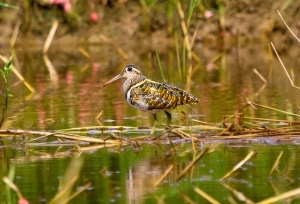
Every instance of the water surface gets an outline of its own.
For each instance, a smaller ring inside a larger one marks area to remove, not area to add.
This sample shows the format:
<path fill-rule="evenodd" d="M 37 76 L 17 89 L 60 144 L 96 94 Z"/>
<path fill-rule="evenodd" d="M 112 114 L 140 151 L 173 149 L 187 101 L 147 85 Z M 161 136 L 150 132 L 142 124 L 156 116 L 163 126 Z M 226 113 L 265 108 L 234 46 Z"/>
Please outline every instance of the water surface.
<path fill-rule="evenodd" d="M 90 182 L 92 186 L 73 199 L 71 203 L 157 203 L 161 201 L 168 203 L 188 203 L 189 199 L 197 203 L 207 202 L 193 190 L 196 186 L 222 203 L 230 203 L 232 199 L 239 203 L 244 203 L 246 199 L 256 202 L 299 187 L 300 170 L 297 161 L 299 150 L 297 143 L 276 145 L 262 144 L 260 140 L 250 143 L 246 141 L 214 142 L 195 145 L 198 152 L 194 152 L 191 143 L 176 144 L 176 153 L 170 144 L 161 144 L 162 148 L 154 144 L 143 144 L 139 153 L 135 152 L 133 146 L 115 147 L 103 147 L 79 153 L 71 146 L 22 146 L 23 139 L 3 139 L 0 153 L 1 177 L 7 176 L 10 168 L 15 167 L 15 182 L 24 196 L 32 203 L 47 203 L 56 194 L 60 182 L 72 158 L 80 156 L 84 158 L 82 169 L 74 190 L 78 190 L 86 183 Z M 94 59 L 86 59 L 75 48 L 73 52 L 51 52 L 48 57 L 55 70 L 48 70 L 42 55 L 38 52 L 20 50 L 16 52 L 20 64 L 18 68 L 20 72 L 37 93 L 31 93 L 12 73 L 10 77 L 12 97 L 9 106 L 9 116 L 4 124 L 3 129 L 45 130 L 50 131 L 79 127 L 102 125 L 136 126 L 151 127 L 153 123 L 153 116 L 130 107 L 123 96 L 121 80 L 102 88 L 102 84 L 119 73 L 124 65 L 131 63 L 138 64 L 145 75 L 156 80 L 163 81 L 155 56 L 155 52 L 143 53 L 128 61 L 111 61 L 108 56 L 104 55 Z M 250 44 L 238 49 L 230 49 L 224 52 L 199 46 L 196 51 L 201 62 L 195 64 L 192 75 L 184 74 L 184 69 L 178 70 L 175 51 L 171 50 L 160 53 L 164 76 L 169 83 L 190 91 L 200 100 L 200 104 L 179 108 L 195 119 L 213 123 L 221 122 L 224 116 L 236 113 L 243 107 L 248 99 L 257 103 L 296 113 L 298 109 L 299 94 L 297 89 L 293 88 L 278 61 L 268 50 L 262 50 L 259 44 Z M 262 109 L 248 108 L 246 116 L 279 119 L 297 120 L 292 117 Z M 220 179 L 247 155 L 250 150 L 257 152 L 256 156 L 248 162 L 232 177 L 220 183 Z M 176 178 L 202 149 L 209 146 L 210 150 L 180 181 L 176 182 Z M 290 59 L 289 54 L 282 57 L 288 68 L 293 70 L 295 85 L 300 72 L 296 69 L 299 59 Z M 18 199 L 14 192 L 5 190 L 0 193 L 2 203 L 15 203 Z M 270 171 L 280 151 L 284 151 L 278 167 L 269 177 Z M 121 137 L 133 137 L 137 135 L 146 135 L 147 132 L 128 133 L 120 132 Z M 154 185 L 162 175 L 173 164 L 172 170 L 155 188 Z M 172 124 L 182 124 L 178 115 L 178 111 L 174 109 Z M 167 117 L 162 113 L 158 113 L 159 122 L 165 123 Z M 254 67 L 268 82 L 263 82 L 258 75 L 253 72 Z M 94 119 L 103 110 L 100 122 Z M 90 134 L 91 137 L 102 137 L 101 134 Z M 237 197 L 237 193 L 241 193 L 245 198 Z M 296 47 L 292 47 L 290 52 L 297 51 Z M 1 182 L 1 190 L 6 186 Z M 192 120 L 189 124 L 198 124 Z M 191 85 L 186 87 L 188 81 Z M 92 53 L 94 48 L 89 48 Z"/>

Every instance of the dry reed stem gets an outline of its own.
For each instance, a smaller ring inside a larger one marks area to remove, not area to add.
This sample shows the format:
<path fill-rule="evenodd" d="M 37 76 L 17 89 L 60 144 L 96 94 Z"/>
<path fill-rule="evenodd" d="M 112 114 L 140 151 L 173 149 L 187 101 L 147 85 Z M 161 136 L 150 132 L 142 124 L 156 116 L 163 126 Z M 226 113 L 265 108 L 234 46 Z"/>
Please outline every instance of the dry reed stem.
<path fill-rule="evenodd" d="M 72 140 L 79 141 L 102 144 L 118 144 L 122 143 L 120 141 L 112 140 L 106 140 L 95 138 L 83 136 L 79 135 L 69 134 L 58 132 L 54 133 L 41 131 L 34 131 L 16 130 L 0 130 L 0 134 L 3 135 L 9 135 L 13 136 L 18 135 L 25 135 L 23 134 L 29 135 L 33 135 L 52 136 L 58 138 L 68 139 Z"/>
<path fill-rule="evenodd" d="M 285 25 L 291 33 L 297 40 L 299 42 L 300 42 L 300 38 L 299 40 L 298 38 L 289 27 L 283 18 L 279 11 L 277 9 L 278 14 L 284 23 Z"/>
<path fill-rule="evenodd" d="M 195 119 L 190 119 L 193 121 L 199 123 L 203 125 L 207 125 L 209 127 L 213 126 L 214 124 L 207 122 Z"/>
<path fill-rule="evenodd" d="M 191 47 L 188 37 L 188 32 L 186 24 L 184 20 L 184 13 L 182 9 L 181 4 L 179 0 L 177 0 L 176 3 L 179 16 L 181 20 L 181 25 L 184 36 L 184 39 L 186 47 L 187 50 L 189 55 L 191 55 Z M 190 57 L 189 58 L 190 60 Z"/>
<path fill-rule="evenodd" d="M 212 124 L 212 126 L 206 125 L 198 125 L 188 126 L 191 127 L 192 129 L 199 130 L 197 129 L 206 130 L 223 130 L 223 128 L 221 128 L 213 126 L 215 124 Z M 178 128 L 176 129 L 181 130 L 190 130 L 186 128 L 188 127 L 186 126 L 178 126 Z"/>
<path fill-rule="evenodd" d="M 57 202 L 57 200 L 59 200 L 62 196 L 64 199 L 64 195 L 68 193 L 69 193 L 70 189 L 70 187 L 72 187 L 75 182 L 79 177 L 77 174 L 76 176 L 71 178 L 63 187 L 63 188 L 59 190 L 57 194 L 55 196 L 49 203 L 50 204 L 54 203 L 58 203 L 59 204 L 59 202 L 64 203 L 68 203 L 65 201 L 69 199 L 63 200 L 66 202 L 60 202 L 62 201 Z"/>
<path fill-rule="evenodd" d="M 172 149 L 173 149 L 174 153 L 177 153 L 177 151 L 173 143 L 169 138 L 170 137 L 166 137 L 166 138 L 171 145 Z"/>
<path fill-rule="evenodd" d="M 38 140 L 43 138 L 48 137 L 55 134 L 56 133 L 51 133 L 53 134 L 49 134 L 42 136 L 29 140 L 26 141 L 26 143 L 29 143 L 33 141 Z"/>
<path fill-rule="evenodd" d="M 199 139 L 186 133 L 178 129 L 174 129 L 172 132 L 176 134 L 181 135 L 182 138 L 187 138 L 191 139 L 192 136 L 193 140 L 197 140 Z"/>
<path fill-rule="evenodd" d="M 300 124 L 300 121 L 283 120 L 277 119 L 260 118 L 252 117 L 244 117 L 244 119 L 248 119 L 253 121 L 257 120 L 255 121 L 264 121 L 273 122 L 277 122 L 288 123 L 289 125 L 296 124 Z"/>
<path fill-rule="evenodd" d="M 272 137 L 273 140 L 283 138 L 291 137 L 296 135 L 297 137 L 300 133 L 300 132 L 296 132 L 292 134 L 288 133 L 284 133 L 267 131 L 265 132 L 261 132 L 250 134 L 244 134 L 232 136 L 233 135 L 227 136 L 212 136 L 212 138 L 215 138 L 223 140 L 232 139 L 247 139 L 261 137 L 265 138 L 268 137 L 268 138 Z"/>
<path fill-rule="evenodd" d="M 219 180 L 222 181 L 227 178 L 234 172 L 237 170 L 248 161 L 253 157 L 255 153 L 254 151 L 250 151 L 247 156 L 236 165 L 227 173 Z"/>
<path fill-rule="evenodd" d="M 261 87 L 255 94 L 255 96 L 259 96 L 260 94 L 267 85 L 267 83 L 264 83 Z"/>
<path fill-rule="evenodd" d="M 181 197 L 185 200 L 186 203 L 193 204 L 198 204 L 196 202 L 192 200 L 189 196 L 184 193 L 179 191 L 178 193 L 179 193 Z"/>
<path fill-rule="evenodd" d="M 86 58 L 90 59 L 91 57 L 89 53 L 84 49 L 82 47 L 78 47 L 79 52 L 85 56 Z"/>
<path fill-rule="evenodd" d="M 271 41 L 271 45 L 275 53 L 283 68 L 291 84 L 294 88 L 300 89 L 300 87 L 294 85 L 294 83 L 286 69 L 286 68 L 281 59 L 278 53 L 277 52 L 275 47 Z"/>
<path fill-rule="evenodd" d="M 121 131 L 128 130 L 133 130 L 137 129 L 136 127 L 128 126 L 89 126 L 85 127 L 78 127 L 66 129 L 59 130 L 62 131 L 81 131 L 98 130 L 102 131 L 109 130 L 117 130 Z"/>
<path fill-rule="evenodd" d="M 102 109 L 96 117 L 95 120 L 99 121 L 100 120 L 102 115 L 103 115 L 103 111 Z"/>
<path fill-rule="evenodd" d="M 219 202 L 205 192 L 200 189 L 201 188 L 195 187 L 194 186 L 194 191 L 200 195 L 208 201 L 213 204 L 220 204 L 220 202 Z"/>
<path fill-rule="evenodd" d="M 300 195 L 300 188 L 296 188 L 298 189 L 291 190 L 289 191 L 276 196 L 272 197 L 269 198 L 259 202 L 256 203 L 258 204 L 271 204 L 276 202 L 282 200 L 293 197 L 299 197 Z"/>
<path fill-rule="evenodd" d="M 66 201 L 67 202 L 68 202 L 78 195 L 82 192 L 87 189 L 91 186 L 91 183 L 88 183 L 83 186 L 80 186 L 79 190 L 75 191 L 74 193 L 70 195 Z"/>
<path fill-rule="evenodd" d="M 258 75 L 259 78 L 265 83 L 267 83 L 266 79 L 254 68 L 253 71 L 256 75 Z"/>
<path fill-rule="evenodd" d="M 170 131 L 177 136 L 183 139 L 186 138 L 187 138 L 189 137 L 184 134 L 186 133 L 183 134 L 175 129 L 175 130 Z"/>
<path fill-rule="evenodd" d="M 166 152 L 162 147 L 158 141 L 154 141 L 154 142 L 164 153 L 166 156 Z"/>
<path fill-rule="evenodd" d="M 177 127 L 171 127 L 169 128 L 165 131 L 160 134 L 160 135 L 153 138 L 150 140 L 156 140 L 160 138 L 169 132 L 173 132 L 171 131 Z M 149 134 L 151 135 L 154 133 L 150 134 L 152 133 Z"/>
<path fill-rule="evenodd" d="M 190 132 L 189 137 L 191 141 L 194 153 L 195 151 L 196 153 L 195 140 L 194 142 L 194 137 L 192 133 L 191 127 L 189 125 Z"/>
<path fill-rule="evenodd" d="M 233 118 L 237 118 L 235 117 L 240 118 L 241 113 L 233 113 L 235 114 L 228 116 L 229 115 L 225 115 L 224 120 L 223 118 L 222 124 L 226 123 L 229 119 Z"/>
<path fill-rule="evenodd" d="M 13 64 L 11 66 L 12 70 L 14 73 L 24 84 L 32 93 L 35 93 L 36 92 L 34 88 L 28 83 L 20 73 L 15 67 Z M 0 56 L 0 57 L 3 62 L 7 62 L 8 60 L 7 58 L 1 55 Z"/>
<path fill-rule="evenodd" d="M 170 165 L 160 178 L 155 182 L 154 187 L 155 187 L 167 176 L 169 172 L 173 169 L 174 165 L 172 165 L 174 164 Z"/>
<path fill-rule="evenodd" d="M 47 68 L 48 69 L 51 81 L 55 87 L 53 88 L 57 88 L 58 86 L 58 80 L 59 78 L 57 73 L 55 69 L 47 55 L 44 54 L 43 57 L 43 59 Z"/>
<path fill-rule="evenodd" d="M 200 58 L 192 51 L 192 55 L 193 59 L 195 59 L 199 64 L 201 62 Z"/>
<path fill-rule="evenodd" d="M 238 204 L 234 199 L 232 196 L 228 196 L 227 199 L 228 200 L 230 204 Z"/>
<path fill-rule="evenodd" d="M 94 145 L 86 147 L 82 147 L 78 146 L 77 149 L 77 150 L 81 152 L 88 151 L 97 150 L 103 148 L 117 147 L 121 146 L 118 144 L 103 144 L 99 145 Z"/>
<path fill-rule="evenodd" d="M 120 141 L 124 141 L 131 144 L 139 146 L 139 145 L 137 141 L 133 139 L 129 139 L 125 137 L 121 137 L 116 135 L 117 134 L 111 133 L 111 138 L 112 136 L 115 140 L 116 139 Z M 106 140 L 105 138 L 104 140 Z"/>
<path fill-rule="evenodd" d="M 76 180 L 78 179 L 80 174 L 79 175 L 83 162 L 83 158 L 79 157 L 77 157 L 72 160 L 67 169 L 59 187 L 58 193 L 55 196 L 49 203 L 49 204 L 56 203 L 67 203 L 70 199 L 72 195 L 71 192 Z"/>
<path fill-rule="evenodd" d="M 127 60 L 128 59 L 128 55 L 118 46 L 111 40 L 102 34 L 99 34 L 100 39 L 101 39 L 105 42 L 112 45 L 123 59 Z"/>
<path fill-rule="evenodd" d="M 248 198 L 241 192 L 236 190 L 228 185 L 224 183 L 221 183 L 224 187 L 231 191 L 240 201 L 242 201 L 247 204 L 253 204 L 254 202 Z"/>
<path fill-rule="evenodd" d="M 21 192 L 17 186 L 7 177 L 3 177 L 3 181 L 12 189 L 15 191 L 19 199 L 24 199 L 24 198 Z"/>
<path fill-rule="evenodd" d="M 193 53 L 192 49 L 193 45 L 195 39 L 200 25 L 198 25 L 194 33 L 193 37 L 191 41 L 189 49 L 187 46 L 188 55 L 189 64 L 188 68 L 186 84 L 186 91 L 190 92 L 190 88 L 192 84 L 191 78 L 192 78 L 194 71 L 192 63 L 191 64 L 193 57 Z M 187 40 L 189 40 L 188 37 Z M 200 66 L 199 64 L 198 66 Z"/>
<path fill-rule="evenodd" d="M 21 22 L 19 19 L 16 23 L 13 33 L 10 43 L 10 50 L 12 51 L 14 48 L 16 41 L 19 30 L 21 23 Z"/>
<path fill-rule="evenodd" d="M 251 103 L 251 105 L 257 106 L 263 108 L 277 112 L 278 112 L 288 115 L 298 117 L 300 117 L 300 115 L 288 112 L 278 109 L 267 106 L 262 105 L 249 101 L 247 102 Z"/>
<path fill-rule="evenodd" d="M 207 146 L 204 150 L 202 150 L 198 156 L 184 169 L 176 179 L 175 181 L 177 182 L 192 168 L 205 154 L 209 149 Z"/>
<path fill-rule="evenodd" d="M 280 162 L 279 161 L 283 153 L 283 151 L 281 151 L 277 157 L 269 173 L 269 175 L 270 177 L 276 167 L 278 166 Z"/>
<path fill-rule="evenodd" d="M 56 20 L 54 20 L 52 24 L 52 26 L 47 38 L 44 45 L 43 50 L 43 54 L 46 54 L 51 44 L 56 31 L 58 27 L 59 22 Z"/>

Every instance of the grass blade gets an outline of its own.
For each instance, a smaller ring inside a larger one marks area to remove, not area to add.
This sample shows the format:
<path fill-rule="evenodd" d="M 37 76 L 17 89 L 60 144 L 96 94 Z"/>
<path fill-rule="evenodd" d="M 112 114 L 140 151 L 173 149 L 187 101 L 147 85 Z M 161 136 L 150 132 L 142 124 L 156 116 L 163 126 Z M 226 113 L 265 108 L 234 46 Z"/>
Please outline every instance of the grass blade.
<path fill-rule="evenodd" d="M 203 191 L 199 188 L 197 187 L 195 187 L 194 190 L 196 192 L 208 201 L 213 204 L 220 204 L 220 202 L 219 202 Z"/>
<path fill-rule="evenodd" d="M 177 176 L 176 182 L 180 180 L 186 173 L 188 171 L 200 160 L 209 149 L 208 147 L 206 148 L 192 161 L 181 173 L 178 177 Z"/>
<path fill-rule="evenodd" d="M 220 180 L 221 181 L 229 177 L 229 176 L 243 165 L 252 158 L 255 153 L 254 151 L 250 151 L 246 157 L 231 169 L 228 173 L 223 176 Z"/>
<path fill-rule="evenodd" d="M 273 197 L 271 197 L 262 201 L 261 201 L 256 204 L 269 204 L 274 203 L 278 201 L 293 197 L 299 197 L 300 195 L 300 188 L 298 188 L 293 190 L 292 190 L 281 194 Z"/>

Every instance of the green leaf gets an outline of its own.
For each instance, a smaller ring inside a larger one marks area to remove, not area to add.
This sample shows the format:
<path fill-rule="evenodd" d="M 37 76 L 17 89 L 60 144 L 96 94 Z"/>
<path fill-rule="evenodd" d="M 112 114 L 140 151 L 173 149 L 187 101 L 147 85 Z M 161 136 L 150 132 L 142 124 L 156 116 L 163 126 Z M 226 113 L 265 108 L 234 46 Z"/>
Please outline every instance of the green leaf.
<path fill-rule="evenodd" d="M 5 79 L 5 74 L 3 70 L 1 69 L 0 68 L 0 72 L 3 78 Z"/>
<path fill-rule="evenodd" d="M 6 7 L 7 8 L 18 9 L 18 7 L 10 4 L 0 2 L 0 6 Z"/>
<path fill-rule="evenodd" d="M 7 73 L 8 72 L 12 70 L 11 65 L 12 65 L 12 61 L 14 54 L 12 54 L 8 61 L 5 63 L 4 69 Z"/>

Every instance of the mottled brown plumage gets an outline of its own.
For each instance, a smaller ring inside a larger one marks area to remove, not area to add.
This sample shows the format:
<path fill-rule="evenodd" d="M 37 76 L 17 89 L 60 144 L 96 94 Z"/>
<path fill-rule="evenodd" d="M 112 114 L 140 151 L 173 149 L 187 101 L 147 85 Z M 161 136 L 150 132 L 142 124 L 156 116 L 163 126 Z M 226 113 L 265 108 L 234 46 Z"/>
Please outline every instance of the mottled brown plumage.
<path fill-rule="evenodd" d="M 104 84 L 103 87 L 116 80 L 122 78 L 126 79 L 123 85 L 123 92 L 128 103 L 134 107 L 140 110 L 148 112 L 153 114 L 156 121 L 156 113 L 160 111 L 164 111 L 167 115 L 169 124 L 171 118 L 171 114 L 166 111 L 166 110 L 175 108 L 180 105 L 198 103 L 198 99 L 192 95 L 188 93 L 183 90 L 169 84 L 152 80 L 143 75 L 139 68 L 135 65 L 128 65 L 123 68 L 120 74 L 115 77 Z"/>

